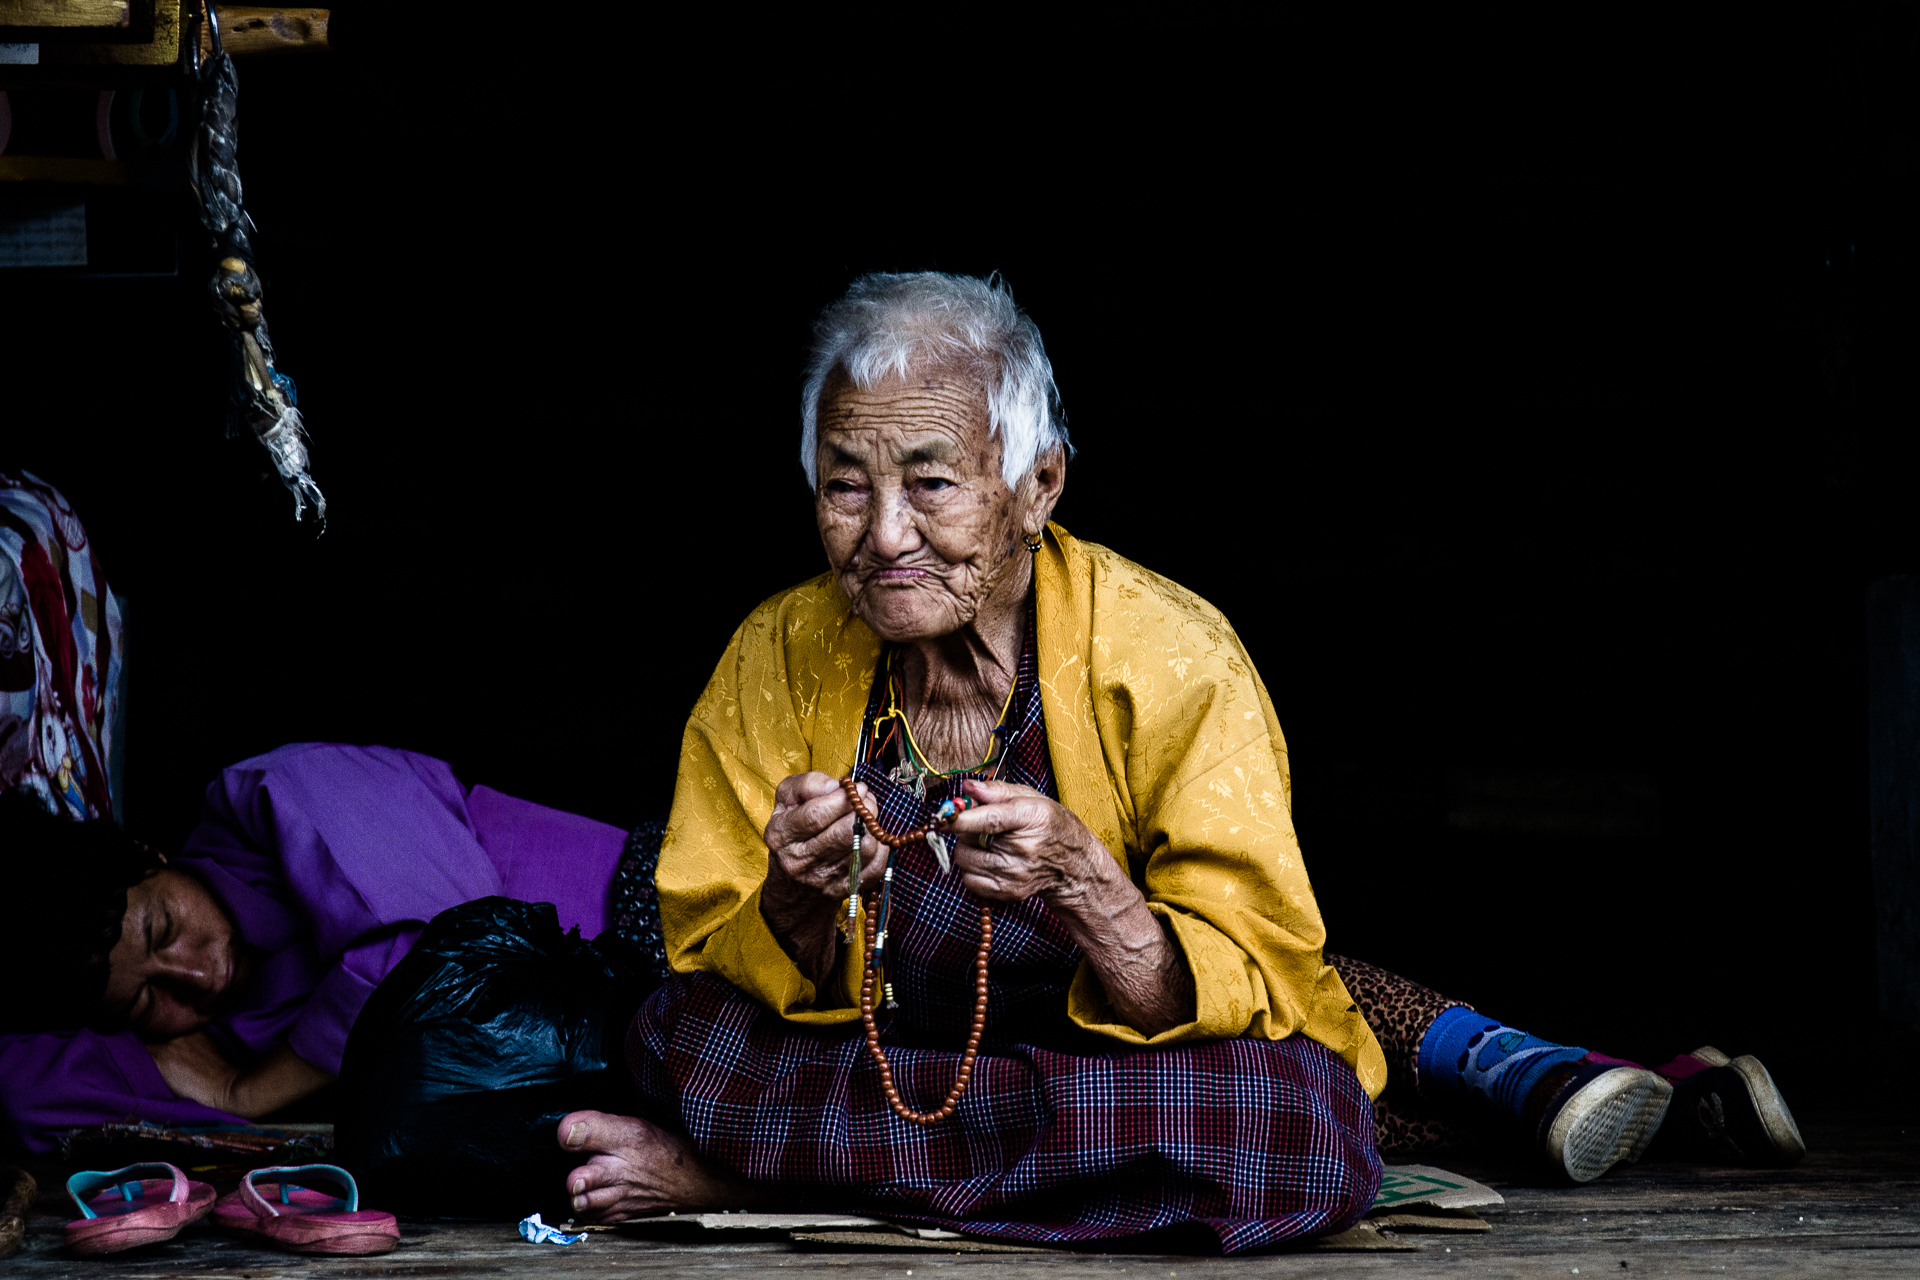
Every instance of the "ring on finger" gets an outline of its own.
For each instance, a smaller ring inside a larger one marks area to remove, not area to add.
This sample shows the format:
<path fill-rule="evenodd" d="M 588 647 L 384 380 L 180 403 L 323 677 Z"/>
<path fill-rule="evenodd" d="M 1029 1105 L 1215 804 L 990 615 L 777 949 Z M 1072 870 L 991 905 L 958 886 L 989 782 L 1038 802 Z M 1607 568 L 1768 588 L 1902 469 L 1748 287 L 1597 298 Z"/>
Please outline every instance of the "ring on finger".
<path fill-rule="evenodd" d="M 989 832 L 979 836 L 977 842 L 978 847 L 983 851 L 992 851 L 994 845 L 995 833 Z"/>

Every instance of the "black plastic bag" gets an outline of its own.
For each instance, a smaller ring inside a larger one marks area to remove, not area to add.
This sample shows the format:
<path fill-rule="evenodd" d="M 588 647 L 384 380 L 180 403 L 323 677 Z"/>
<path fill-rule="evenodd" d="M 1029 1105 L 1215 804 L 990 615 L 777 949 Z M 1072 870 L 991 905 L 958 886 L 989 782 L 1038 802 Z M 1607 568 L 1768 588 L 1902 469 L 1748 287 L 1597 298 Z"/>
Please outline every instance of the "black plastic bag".
<path fill-rule="evenodd" d="M 562 1151 L 555 1138 L 558 1121 L 572 1110 L 595 1109 L 634 1115 L 636 1104 L 621 1052 L 631 1015 L 658 982 L 640 954 L 610 931 L 592 943 L 560 930 L 554 905 L 494 897 L 469 902 L 434 917 L 407 957 L 380 984 L 357 1019 L 345 1048 L 336 1139 L 337 1160 L 356 1175 L 367 1204 L 414 1217 L 516 1219 L 534 1211 L 569 1218 L 564 1177 L 582 1158 Z"/>

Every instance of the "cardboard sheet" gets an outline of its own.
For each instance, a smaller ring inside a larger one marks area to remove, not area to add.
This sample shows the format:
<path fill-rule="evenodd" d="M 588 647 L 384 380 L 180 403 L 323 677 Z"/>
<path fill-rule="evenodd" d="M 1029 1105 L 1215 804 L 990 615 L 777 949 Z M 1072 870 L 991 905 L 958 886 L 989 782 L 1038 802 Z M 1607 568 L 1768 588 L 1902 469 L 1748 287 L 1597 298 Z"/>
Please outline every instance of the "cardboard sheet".
<path fill-rule="evenodd" d="M 1388 1165 L 1370 1214 L 1387 1209 L 1403 1210 L 1424 1206 L 1441 1209 L 1466 1209 L 1503 1205 L 1505 1200 L 1498 1192 L 1469 1178 L 1428 1165 Z"/>

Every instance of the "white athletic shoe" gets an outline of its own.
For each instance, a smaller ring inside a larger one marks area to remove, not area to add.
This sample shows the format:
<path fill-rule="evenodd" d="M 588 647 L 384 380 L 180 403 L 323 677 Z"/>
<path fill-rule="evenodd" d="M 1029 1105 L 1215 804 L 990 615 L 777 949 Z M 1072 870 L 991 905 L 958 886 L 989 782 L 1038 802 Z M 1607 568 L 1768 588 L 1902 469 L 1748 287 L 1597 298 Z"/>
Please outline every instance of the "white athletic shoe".
<path fill-rule="evenodd" d="M 1544 1113 L 1538 1128 L 1546 1157 L 1556 1170 L 1574 1183 L 1591 1182 L 1621 1162 L 1636 1162 L 1659 1129 L 1674 1094 L 1674 1087 L 1652 1071 L 1634 1067 L 1582 1063 Z"/>

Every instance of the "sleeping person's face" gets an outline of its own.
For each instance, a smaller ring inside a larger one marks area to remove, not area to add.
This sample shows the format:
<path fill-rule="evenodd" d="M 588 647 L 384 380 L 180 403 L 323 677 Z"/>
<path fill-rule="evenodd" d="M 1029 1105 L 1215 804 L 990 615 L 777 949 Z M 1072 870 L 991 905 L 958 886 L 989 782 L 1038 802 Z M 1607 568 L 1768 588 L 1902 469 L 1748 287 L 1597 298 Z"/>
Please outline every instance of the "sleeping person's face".
<path fill-rule="evenodd" d="M 176 869 L 165 868 L 150 872 L 144 880 L 128 889 L 121 936 L 110 956 L 110 970 L 103 1006 L 106 1024 L 129 1027 L 148 1040 L 166 1040 L 198 1029 L 210 1021 L 221 998 L 235 983 L 242 960 L 232 921 L 216 898 L 197 878 Z"/>

